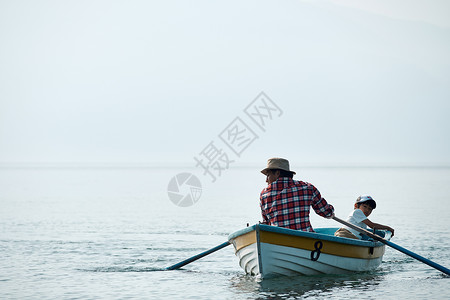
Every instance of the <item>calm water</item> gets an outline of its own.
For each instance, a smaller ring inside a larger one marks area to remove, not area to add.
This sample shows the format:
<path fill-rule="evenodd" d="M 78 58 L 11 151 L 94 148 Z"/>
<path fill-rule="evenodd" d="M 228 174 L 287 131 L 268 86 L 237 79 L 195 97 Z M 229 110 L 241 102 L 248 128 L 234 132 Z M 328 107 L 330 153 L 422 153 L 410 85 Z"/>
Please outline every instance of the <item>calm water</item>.
<path fill-rule="evenodd" d="M 176 271 L 163 271 L 162 269 L 219 244 L 227 239 L 228 234 L 260 219 L 258 196 L 265 183 L 265 177 L 258 172 L 259 168 L 237 168 L 226 171 L 214 184 L 202 176 L 203 193 L 199 202 L 190 207 L 178 207 L 169 200 L 167 193 L 168 183 L 172 177 L 187 169 L 127 168 L 2 168 L 0 172 L 0 290 L 2 299 L 251 299 L 346 299 L 350 298 L 379 299 L 450 299 L 450 278 L 431 268 L 390 248 L 386 249 L 383 264 L 374 272 L 342 276 L 279 278 L 260 281 L 243 273 L 230 246 Z M 379 205 L 370 217 L 372 221 L 388 224 L 396 229 L 396 235 L 392 241 L 406 248 L 450 268 L 450 168 L 303 168 L 296 177 L 313 183 L 327 200 L 335 206 L 337 216 L 345 218 L 352 208 L 354 199 L 360 194 L 371 194 Z M 311 221 L 314 227 L 338 227 L 337 222 L 313 216 Z"/>

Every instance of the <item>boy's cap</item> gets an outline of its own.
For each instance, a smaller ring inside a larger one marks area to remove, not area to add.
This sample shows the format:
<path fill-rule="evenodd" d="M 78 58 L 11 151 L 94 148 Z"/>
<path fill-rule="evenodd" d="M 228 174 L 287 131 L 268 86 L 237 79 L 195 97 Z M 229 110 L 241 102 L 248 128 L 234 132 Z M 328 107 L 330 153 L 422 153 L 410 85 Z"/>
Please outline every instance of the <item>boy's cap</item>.
<path fill-rule="evenodd" d="M 376 208 L 376 203 L 374 199 L 371 196 L 367 195 L 362 195 L 357 198 L 356 203 L 361 203 L 370 202 L 371 207 L 374 209 Z"/>

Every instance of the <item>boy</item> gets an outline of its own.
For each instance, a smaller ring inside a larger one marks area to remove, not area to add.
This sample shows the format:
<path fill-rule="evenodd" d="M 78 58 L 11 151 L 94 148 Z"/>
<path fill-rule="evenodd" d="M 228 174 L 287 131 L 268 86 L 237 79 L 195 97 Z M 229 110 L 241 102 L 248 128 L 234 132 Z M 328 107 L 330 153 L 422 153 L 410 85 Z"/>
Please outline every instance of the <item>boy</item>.
<path fill-rule="evenodd" d="M 347 219 L 347 222 L 363 228 L 367 230 L 367 226 L 373 229 L 378 229 L 391 231 L 394 237 L 394 229 L 388 226 L 376 223 L 371 222 L 367 217 L 371 214 L 372 210 L 376 208 L 376 203 L 371 196 L 367 195 L 363 195 L 358 197 L 354 205 L 354 209 Z M 345 226 L 336 231 L 335 236 L 356 239 L 360 239 L 362 238 L 361 234 L 357 231 L 346 226 Z"/>

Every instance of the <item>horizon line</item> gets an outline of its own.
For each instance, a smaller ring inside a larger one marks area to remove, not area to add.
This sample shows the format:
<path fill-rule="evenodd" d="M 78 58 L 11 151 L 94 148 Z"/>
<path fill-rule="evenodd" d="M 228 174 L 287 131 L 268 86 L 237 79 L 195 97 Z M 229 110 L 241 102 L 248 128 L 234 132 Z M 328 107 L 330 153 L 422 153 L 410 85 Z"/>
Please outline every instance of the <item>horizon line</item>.
<path fill-rule="evenodd" d="M 0 162 L 0 169 L 50 169 L 122 169 L 158 169 L 165 168 L 169 169 L 182 168 L 196 168 L 195 163 L 183 161 L 183 162 L 121 162 L 91 162 L 87 161 L 81 162 L 51 162 Z M 314 162 L 291 162 L 291 166 L 297 165 L 301 165 L 305 168 L 450 168 L 450 162 L 428 162 L 397 162 L 347 162 L 343 163 L 337 162 L 320 163 Z M 263 168 L 264 164 L 252 162 L 250 163 L 242 163 L 231 165 L 230 168 Z"/>

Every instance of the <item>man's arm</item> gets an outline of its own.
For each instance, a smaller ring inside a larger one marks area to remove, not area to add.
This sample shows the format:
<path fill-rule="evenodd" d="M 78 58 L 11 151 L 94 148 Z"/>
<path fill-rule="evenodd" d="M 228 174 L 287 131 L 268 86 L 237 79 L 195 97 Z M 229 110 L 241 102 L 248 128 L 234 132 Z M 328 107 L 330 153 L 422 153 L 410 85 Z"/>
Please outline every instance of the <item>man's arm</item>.
<path fill-rule="evenodd" d="M 312 188 L 312 192 L 313 190 L 312 197 L 312 206 L 315 212 L 319 215 L 326 218 L 331 218 L 334 214 L 334 207 L 330 204 L 328 204 L 326 200 L 322 197 L 319 191 L 313 185 Z"/>

